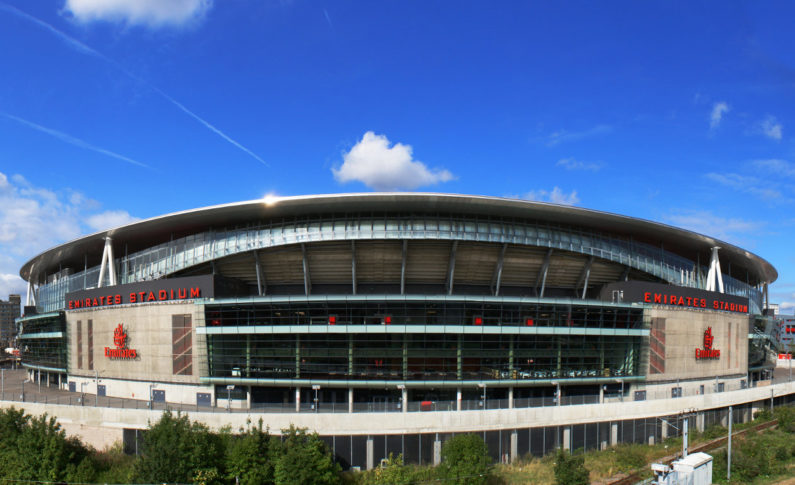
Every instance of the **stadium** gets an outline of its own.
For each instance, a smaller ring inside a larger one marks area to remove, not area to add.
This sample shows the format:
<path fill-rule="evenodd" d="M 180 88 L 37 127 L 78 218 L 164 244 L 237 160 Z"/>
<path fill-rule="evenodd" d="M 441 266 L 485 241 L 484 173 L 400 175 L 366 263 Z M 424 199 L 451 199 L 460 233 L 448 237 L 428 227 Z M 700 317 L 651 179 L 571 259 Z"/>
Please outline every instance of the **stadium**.
<path fill-rule="evenodd" d="M 753 389 L 770 378 L 769 339 L 765 337 L 767 288 L 778 276 L 773 266 L 758 255 L 708 236 L 646 220 L 568 206 L 491 197 L 414 193 L 370 193 L 269 198 L 173 213 L 92 234 L 45 251 L 28 261 L 19 272 L 28 283 L 27 306 L 19 323 L 22 361 L 31 379 L 62 390 L 192 407 L 196 415 L 218 423 L 228 415 L 211 412 L 229 409 L 232 417 L 264 413 L 277 423 L 300 422 L 318 431 L 347 465 L 369 467 L 389 451 L 403 452 L 408 461 L 433 461 L 442 435 L 462 431 L 483 431 L 495 459 L 548 451 L 551 446 L 592 447 L 628 440 L 645 442 L 677 432 L 653 418 L 691 408 L 720 410 L 732 403 L 746 405 L 749 416 L 759 393 L 730 401 L 715 395 Z M 605 403 L 634 405 L 630 432 Z M 594 405 L 592 414 L 559 411 L 575 404 Z"/>

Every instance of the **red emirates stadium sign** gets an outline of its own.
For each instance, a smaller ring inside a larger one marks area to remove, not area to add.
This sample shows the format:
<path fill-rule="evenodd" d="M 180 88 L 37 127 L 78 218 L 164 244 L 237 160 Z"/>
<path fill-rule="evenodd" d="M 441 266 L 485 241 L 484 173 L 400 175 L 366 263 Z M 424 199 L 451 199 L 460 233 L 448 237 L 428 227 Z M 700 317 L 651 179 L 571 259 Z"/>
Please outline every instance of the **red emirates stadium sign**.
<path fill-rule="evenodd" d="M 673 306 L 682 308 L 706 310 L 713 310 L 738 313 L 749 313 L 749 298 L 687 287 L 649 282 L 632 281 L 607 284 L 600 292 L 600 299 L 607 301 L 618 301 Z"/>
<path fill-rule="evenodd" d="M 66 309 L 71 310 L 132 304 L 187 300 L 214 297 L 214 281 L 212 275 L 203 275 L 180 278 L 173 278 L 149 281 L 84 290 L 80 290 L 69 293 L 65 296 Z"/>
<path fill-rule="evenodd" d="M 703 342 L 703 349 L 695 348 L 695 357 L 697 360 L 710 359 L 718 359 L 720 356 L 720 349 L 713 349 L 714 338 L 711 327 L 708 327 L 704 333 Z"/>
<path fill-rule="evenodd" d="M 111 359 L 117 359 L 132 360 L 138 358 L 137 350 L 128 348 L 127 345 L 127 335 L 121 323 L 120 322 L 114 331 L 114 337 L 113 337 L 115 348 L 105 347 L 105 356 Z"/>

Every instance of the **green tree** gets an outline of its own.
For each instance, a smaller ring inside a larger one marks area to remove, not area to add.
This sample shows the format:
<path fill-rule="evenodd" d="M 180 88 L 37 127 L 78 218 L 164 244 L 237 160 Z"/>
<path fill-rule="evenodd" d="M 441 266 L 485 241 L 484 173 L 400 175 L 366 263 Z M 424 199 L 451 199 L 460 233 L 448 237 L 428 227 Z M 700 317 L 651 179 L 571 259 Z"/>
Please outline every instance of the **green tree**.
<path fill-rule="evenodd" d="M 564 450 L 559 450 L 555 458 L 554 473 L 557 485 L 587 485 L 590 483 L 588 470 L 584 464 L 584 457 L 581 455 L 573 455 Z"/>
<path fill-rule="evenodd" d="M 273 463 L 274 439 L 269 433 L 268 429 L 263 430 L 263 423 L 261 418 L 257 427 L 249 426 L 241 435 L 232 437 L 227 448 L 226 463 L 227 477 L 232 480 L 236 479 L 243 485 L 270 484 L 274 483 Z"/>
<path fill-rule="evenodd" d="M 0 476 L 33 481 L 92 481 L 96 474 L 96 469 L 89 449 L 76 439 L 67 437 L 54 418 L 46 415 L 34 417 L 25 414 L 22 409 L 8 408 L 0 411 L 0 467 Z"/>
<path fill-rule="evenodd" d="M 275 483 L 281 485 L 314 485 L 339 484 L 341 470 L 338 464 L 334 463 L 330 453 L 316 433 L 307 433 L 306 429 L 299 429 L 292 425 L 287 429 L 282 429 L 282 441 L 274 447 L 276 457 L 274 465 L 274 475 Z"/>
<path fill-rule="evenodd" d="M 491 461 L 486 444 L 480 436 L 475 434 L 463 434 L 455 436 L 444 443 L 441 450 L 442 462 L 439 470 L 447 481 L 444 483 L 457 484 L 486 484 L 491 472 Z"/>
<path fill-rule="evenodd" d="M 166 410 L 154 425 L 150 425 L 144 436 L 141 456 L 135 464 L 134 477 L 136 481 L 149 483 L 176 482 L 186 483 L 191 482 L 199 476 L 203 478 L 221 476 L 221 468 L 223 464 L 223 449 L 219 435 L 211 433 L 206 426 L 195 422 L 191 423 L 187 416 L 178 413 L 175 415 Z"/>

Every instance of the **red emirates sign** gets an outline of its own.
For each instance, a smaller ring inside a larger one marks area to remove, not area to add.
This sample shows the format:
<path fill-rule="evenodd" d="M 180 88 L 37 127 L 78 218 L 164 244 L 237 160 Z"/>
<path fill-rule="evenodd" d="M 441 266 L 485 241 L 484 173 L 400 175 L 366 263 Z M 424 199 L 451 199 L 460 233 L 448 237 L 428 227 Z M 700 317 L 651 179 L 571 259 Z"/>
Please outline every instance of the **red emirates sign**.
<path fill-rule="evenodd" d="M 718 359 L 720 356 L 720 350 L 716 349 L 713 349 L 714 335 L 713 337 L 711 327 L 708 327 L 704 334 L 703 345 L 703 349 L 695 349 L 695 357 L 697 360 L 706 359 Z"/>
<path fill-rule="evenodd" d="M 105 347 L 105 356 L 112 359 L 136 359 L 138 355 L 136 350 L 127 348 L 127 335 L 123 328 L 121 322 L 114 331 L 114 342 L 115 348 Z"/>

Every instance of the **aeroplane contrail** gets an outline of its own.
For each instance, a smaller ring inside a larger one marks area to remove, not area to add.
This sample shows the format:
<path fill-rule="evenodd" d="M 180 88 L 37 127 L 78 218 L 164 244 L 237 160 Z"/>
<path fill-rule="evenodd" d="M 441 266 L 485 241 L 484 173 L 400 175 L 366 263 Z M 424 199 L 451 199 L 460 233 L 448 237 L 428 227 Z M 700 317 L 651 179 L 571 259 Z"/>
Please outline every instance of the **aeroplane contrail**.
<path fill-rule="evenodd" d="M 114 158 L 142 167 L 152 168 L 143 163 L 133 159 L 106 149 L 98 147 L 78 138 L 60 131 L 49 128 L 5 112 L 0 111 L 0 116 L 4 117 L 35 130 L 49 135 L 69 144 L 86 149 Z"/>
<path fill-rule="evenodd" d="M 32 23 L 56 36 L 68 46 L 78 52 L 95 57 L 109 64 L 133 80 L 147 86 L 167 101 L 219 136 L 226 141 L 266 166 L 271 166 L 252 151 L 227 135 L 219 129 L 192 111 L 172 97 L 148 81 L 136 75 L 105 55 L 63 32 L 44 21 L 27 13 L 0 1 L 0 9 Z"/>

